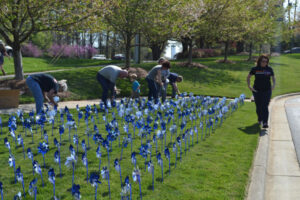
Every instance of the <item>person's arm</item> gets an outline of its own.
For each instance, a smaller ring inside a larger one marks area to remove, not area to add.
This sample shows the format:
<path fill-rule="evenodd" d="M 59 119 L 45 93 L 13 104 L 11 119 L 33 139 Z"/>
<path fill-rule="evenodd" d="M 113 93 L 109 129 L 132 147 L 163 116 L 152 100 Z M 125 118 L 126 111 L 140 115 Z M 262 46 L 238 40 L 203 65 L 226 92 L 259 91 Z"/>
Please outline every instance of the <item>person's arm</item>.
<path fill-rule="evenodd" d="M 157 72 L 156 79 L 157 83 L 161 86 L 163 85 L 161 74 L 161 70 L 158 70 Z"/>
<path fill-rule="evenodd" d="M 180 94 L 180 92 L 176 83 L 175 81 L 173 84 L 172 82 L 172 86 L 178 95 Z"/>
<path fill-rule="evenodd" d="M 250 79 L 252 75 L 249 73 L 247 77 L 247 84 L 249 89 L 254 92 L 258 92 L 253 88 L 251 87 L 250 83 Z"/>
<path fill-rule="evenodd" d="M 272 84 L 273 82 L 272 86 L 272 90 L 276 89 L 275 88 L 276 83 L 276 79 L 274 75 L 272 77 Z"/>
<path fill-rule="evenodd" d="M 47 93 L 46 92 L 44 93 L 46 97 L 45 98 L 47 101 L 48 102 L 54 105 L 54 106 L 58 106 L 58 104 L 54 101 L 55 91 L 56 90 L 52 89 Z"/>

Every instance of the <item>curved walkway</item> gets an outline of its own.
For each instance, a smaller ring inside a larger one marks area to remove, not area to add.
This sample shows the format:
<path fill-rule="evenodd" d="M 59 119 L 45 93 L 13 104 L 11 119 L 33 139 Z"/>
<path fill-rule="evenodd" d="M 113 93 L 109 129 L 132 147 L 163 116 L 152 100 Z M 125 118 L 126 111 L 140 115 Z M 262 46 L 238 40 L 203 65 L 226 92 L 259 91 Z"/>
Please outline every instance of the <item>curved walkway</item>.
<path fill-rule="evenodd" d="M 76 108 L 76 105 L 79 105 L 79 107 L 84 107 L 89 104 L 90 105 L 94 105 L 94 104 L 98 105 L 100 103 L 100 99 L 96 99 L 92 100 L 86 100 L 74 101 L 70 101 L 60 102 L 58 105 L 58 109 L 63 108 L 66 106 L 71 109 Z M 0 110 L 0 114 L 9 114 L 14 113 L 19 109 L 23 110 L 25 112 L 29 112 L 34 109 L 35 111 L 35 103 L 30 103 L 32 104 L 21 104 L 17 107 L 19 108 L 1 109 Z"/>
<path fill-rule="evenodd" d="M 300 94 L 291 94 L 277 97 L 271 101 L 270 108 L 270 117 L 269 121 L 270 127 L 268 131 L 262 131 L 253 166 L 247 199 L 252 200 L 260 200 L 264 199 L 271 200 L 291 200 L 300 199 L 300 170 L 296 152 L 295 149 L 299 148 L 300 138 L 297 134 L 300 130 Z"/>

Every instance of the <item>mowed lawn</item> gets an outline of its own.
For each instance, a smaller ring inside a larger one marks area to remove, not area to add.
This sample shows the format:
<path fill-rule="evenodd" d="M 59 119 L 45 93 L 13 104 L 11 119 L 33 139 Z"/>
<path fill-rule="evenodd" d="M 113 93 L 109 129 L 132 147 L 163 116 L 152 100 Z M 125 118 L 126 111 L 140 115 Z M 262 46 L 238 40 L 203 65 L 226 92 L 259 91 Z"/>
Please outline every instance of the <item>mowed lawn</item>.
<path fill-rule="evenodd" d="M 216 60 L 221 59 L 221 57 L 204 58 L 192 60 L 205 65 L 209 68 L 204 69 L 181 67 L 177 64 L 183 61 L 171 61 L 172 66 L 171 71 L 179 74 L 183 76 L 185 81 L 177 84 L 181 92 L 191 92 L 197 95 L 228 97 L 232 98 L 237 97 L 243 93 L 244 93 L 248 99 L 252 95 L 246 84 L 246 78 L 250 70 L 254 65 L 254 61 L 249 62 L 245 61 L 248 58 L 245 56 L 231 56 L 228 58 L 236 63 L 232 64 L 217 63 Z M 87 67 L 78 69 L 74 68 L 68 71 L 52 73 L 57 79 L 68 79 L 69 89 L 72 93 L 71 97 L 64 100 L 79 99 L 96 99 L 101 97 L 101 88 L 96 79 L 96 73 L 102 67 Z M 277 81 L 275 90 L 273 92 L 273 97 L 282 94 L 300 91 L 300 83 L 298 79 L 300 76 L 300 54 L 290 54 L 277 57 L 272 57 L 270 61 L 270 65 L 274 70 Z M 131 84 L 127 78 L 123 80 L 118 80 L 117 85 L 121 90 L 121 96 L 130 96 Z M 132 64 L 132 67 L 141 67 L 148 71 L 157 64 L 154 62 L 152 63 Z M 141 96 L 147 96 L 148 90 L 147 84 L 144 79 L 140 79 L 141 87 Z M 21 96 L 21 103 L 29 102 L 33 102 L 33 98 L 29 96 Z M 169 85 L 168 90 L 168 94 L 171 95 L 171 88 Z M 24 64 L 24 68 L 26 69 L 27 64 Z M 251 81 L 254 82 L 254 76 Z"/>
<path fill-rule="evenodd" d="M 41 72 L 46 71 L 56 70 L 63 69 L 69 69 L 81 67 L 106 65 L 109 64 L 113 64 L 120 63 L 120 61 L 114 60 L 103 60 L 81 59 L 72 59 L 62 58 L 56 61 L 55 61 L 50 58 L 39 58 L 23 57 L 23 69 L 24 73 L 36 72 L 41 71 Z M 12 56 L 11 58 L 5 57 L 4 68 L 6 73 L 9 74 L 14 74 L 14 64 Z"/>
<path fill-rule="evenodd" d="M 146 160 L 137 154 L 137 164 L 141 172 L 142 194 L 144 199 L 170 200 L 177 199 L 183 200 L 206 199 L 244 199 L 249 178 L 249 173 L 257 144 L 259 135 L 259 128 L 256 122 L 254 103 L 245 103 L 245 105 L 241 106 L 223 122 L 223 125 L 205 139 L 196 144 L 196 136 L 194 136 L 194 143 L 190 142 L 190 146 L 185 155 L 184 150 L 184 141 L 182 145 L 183 156 L 181 163 L 179 160 L 179 151 L 176 170 L 174 165 L 175 159 L 175 154 L 170 143 L 170 135 L 168 134 L 167 141 L 171 155 L 171 173 L 169 176 L 168 166 L 168 162 L 161 151 L 164 162 L 164 182 L 161 184 L 161 170 L 155 157 L 155 145 L 152 146 L 152 160 L 154 164 L 155 172 L 155 189 L 153 192 L 151 187 L 152 181 L 151 174 L 145 171 L 144 162 Z M 51 125 L 47 124 L 44 129 L 48 131 L 50 150 L 45 156 L 46 164 L 46 168 L 43 168 L 43 158 L 41 154 L 37 154 L 37 148 L 40 137 L 40 127 L 35 135 L 35 129 L 33 129 L 35 143 L 31 144 L 31 136 L 27 130 L 28 137 L 24 137 L 21 124 L 18 125 L 17 134 L 22 133 L 24 139 L 25 151 L 29 146 L 34 154 L 34 158 L 41 165 L 45 187 L 42 187 L 40 175 L 32 176 L 32 169 L 31 160 L 27 158 L 23 159 L 22 147 L 15 148 L 15 144 L 9 134 L 7 128 L 7 123 L 8 116 L 2 114 L 3 124 L 3 135 L 0 135 L 0 142 L 7 136 L 12 147 L 12 152 L 16 159 L 16 167 L 21 166 L 21 171 L 24 175 L 25 189 L 27 193 L 25 199 L 32 199 L 28 193 L 28 187 L 29 183 L 34 177 L 38 178 L 38 193 L 37 199 L 51 199 L 52 195 L 52 186 L 48 179 L 47 172 L 52 166 L 56 174 L 56 196 L 60 199 L 73 199 L 70 191 L 72 180 L 72 169 L 66 167 L 64 164 L 66 157 L 70 155 L 69 149 L 68 130 L 62 135 L 61 160 L 63 177 L 59 178 L 59 166 L 54 161 L 53 155 L 56 149 L 53 143 L 53 138 L 55 137 L 59 140 L 58 128 L 56 124 L 54 131 L 54 136 L 51 135 Z M 0 180 L 3 184 L 4 199 L 12 199 L 17 192 L 22 190 L 22 186 L 20 182 L 14 183 L 14 175 L 13 168 L 8 166 L 8 150 L 3 143 L 0 146 Z M 75 183 L 81 185 L 81 190 L 82 199 L 94 199 L 94 189 L 90 184 L 86 182 L 86 170 L 81 161 L 83 151 L 80 144 L 83 138 L 87 141 L 85 130 L 85 124 L 82 118 L 78 131 L 79 139 L 79 150 L 78 159 L 75 169 Z M 120 199 L 120 194 L 121 190 L 119 173 L 113 167 L 113 162 L 115 158 L 120 158 L 121 149 L 118 145 L 118 140 L 113 143 L 113 149 L 110 153 L 110 179 L 112 199 Z M 128 175 L 132 186 L 133 199 L 139 199 L 139 188 L 138 184 L 132 181 L 132 174 L 133 168 L 130 157 L 130 144 L 123 151 L 123 158 L 121 162 L 122 174 L 123 180 Z M 89 173 L 98 171 L 98 165 L 99 161 L 96 157 L 96 150 L 97 146 L 90 137 L 90 148 L 87 153 L 89 164 Z M 100 178 L 101 183 L 98 189 L 98 199 L 109 199 L 107 181 Z M 141 143 L 139 137 L 136 136 L 133 145 L 133 151 L 138 152 Z M 107 166 L 107 153 L 102 146 L 102 166 Z M 106 134 L 103 122 L 98 127 L 100 132 L 104 137 Z M 120 126 L 121 138 L 127 135 Z M 75 121 L 77 121 L 77 111 L 73 110 Z M 158 152 L 162 141 L 158 140 Z M 71 144 L 76 148 L 71 137 Z M 29 114 L 25 114 L 26 119 Z M 73 129 L 71 135 L 75 132 Z"/>

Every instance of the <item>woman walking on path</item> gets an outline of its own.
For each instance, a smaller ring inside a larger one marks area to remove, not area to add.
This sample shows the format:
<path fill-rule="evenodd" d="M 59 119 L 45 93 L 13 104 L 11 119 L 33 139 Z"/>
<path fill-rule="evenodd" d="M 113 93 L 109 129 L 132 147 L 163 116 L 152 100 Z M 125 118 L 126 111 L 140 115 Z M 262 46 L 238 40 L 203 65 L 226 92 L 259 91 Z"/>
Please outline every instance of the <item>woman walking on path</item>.
<path fill-rule="evenodd" d="M 27 79 L 26 78 L 26 83 L 34 97 L 36 104 L 36 113 L 39 114 L 42 112 L 44 99 L 55 106 L 57 106 L 57 102 L 55 100 L 54 102 L 54 97 L 57 93 L 58 92 L 63 92 L 67 91 L 67 87 L 66 80 L 57 81 L 55 78 L 48 74 L 36 74 L 32 75 L 29 75 Z"/>
<path fill-rule="evenodd" d="M 146 80 L 148 84 L 149 91 L 148 96 L 148 100 L 150 100 L 154 99 L 155 103 L 159 102 L 158 101 L 158 97 L 160 90 L 160 88 L 165 89 L 164 87 L 163 80 L 165 76 L 165 78 L 168 76 L 170 67 L 171 67 L 170 62 L 161 58 L 158 60 L 159 65 L 157 65 L 150 70 L 146 78 Z"/>
<path fill-rule="evenodd" d="M 256 66 L 252 68 L 247 77 L 247 80 L 248 88 L 252 91 L 254 98 L 256 106 L 256 111 L 258 118 L 258 122 L 259 124 L 263 123 L 263 128 L 268 128 L 268 118 L 269 114 L 268 107 L 271 97 L 272 93 L 272 91 L 275 87 L 276 80 L 275 77 L 273 70 L 268 64 L 269 64 L 269 59 L 266 55 L 261 55 L 257 60 Z M 255 76 L 254 84 L 252 88 L 250 85 L 250 80 L 253 75 Z M 272 85 L 270 79 L 272 76 Z"/>
<path fill-rule="evenodd" d="M 3 67 L 4 61 L 4 56 L 8 56 L 9 58 L 9 56 L 6 51 L 4 43 L 3 44 L 2 40 L 0 40 L 0 68 L 3 74 L 3 75 L 7 75 L 6 74 Z"/>
<path fill-rule="evenodd" d="M 120 78 L 124 78 L 128 77 L 128 73 L 126 70 L 122 70 L 120 67 L 112 65 L 109 65 L 99 70 L 96 77 L 101 86 L 103 90 L 102 94 L 102 98 L 101 98 L 104 104 L 107 105 L 108 92 L 111 91 L 111 94 L 112 98 L 110 99 L 114 99 L 116 95 L 116 81 L 118 77 Z"/>

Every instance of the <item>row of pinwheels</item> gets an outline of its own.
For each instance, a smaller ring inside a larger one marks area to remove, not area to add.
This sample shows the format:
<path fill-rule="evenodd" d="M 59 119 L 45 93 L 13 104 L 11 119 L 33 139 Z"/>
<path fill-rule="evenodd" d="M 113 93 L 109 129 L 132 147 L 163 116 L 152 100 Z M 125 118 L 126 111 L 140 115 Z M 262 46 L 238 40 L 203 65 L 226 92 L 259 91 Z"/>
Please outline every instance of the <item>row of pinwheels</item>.
<path fill-rule="evenodd" d="M 107 102 L 107 106 L 100 102 L 100 110 L 96 105 L 92 106 L 88 105 L 83 109 L 77 107 L 77 111 L 70 112 L 68 108 L 59 110 L 46 108 L 45 112 L 40 115 L 35 116 L 33 112 L 29 113 L 28 118 L 24 119 L 23 111 L 18 111 L 15 115 L 11 115 L 8 120 L 8 132 L 11 137 L 8 138 L 6 133 L 2 133 L 2 122 L 0 118 L 1 134 L 5 135 L 4 142 L 9 154 L 9 165 L 14 168 L 15 183 L 19 180 L 22 184 L 24 198 L 26 194 L 23 177 L 20 166 L 16 170 L 16 162 L 22 166 L 22 161 L 16 159 L 14 155 L 21 151 L 12 152 L 10 138 L 16 147 L 22 146 L 22 156 L 25 160 L 25 149 L 27 149 L 27 157 L 31 160 L 33 179 L 30 183 L 28 192 L 37 199 L 37 178 L 33 175 L 38 174 L 44 187 L 43 171 L 30 147 L 34 148 L 34 142 L 38 140 L 37 152 L 43 156 L 43 169 L 46 169 L 45 158 L 50 146 L 55 147 L 54 160 L 59 169 L 59 177 L 62 177 L 62 162 L 66 166 L 72 168 L 72 193 L 75 199 L 80 199 L 79 185 L 75 184 L 77 161 L 80 154 L 83 165 L 86 169 L 86 181 L 91 183 L 95 188 L 95 200 L 97 196 L 97 191 L 100 173 L 107 182 L 109 196 L 111 199 L 110 175 L 114 174 L 110 168 L 110 157 L 114 156 L 119 157 L 114 160 L 114 167 L 120 178 L 121 192 L 121 198 L 132 199 L 132 190 L 128 176 L 122 182 L 122 171 L 128 174 L 129 169 L 124 158 L 130 158 L 133 169 L 132 178 L 139 183 L 140 196 L 142 199 L 141 184 L 141 174 L 136 155 L 140 155 L 145 161 L 141 161 L 152 177 L 152 189 L 154 189 L 154 174 L 156 166 L 152 158 L 154 153 L 161 172 L 161 181 L 163 181 L 164 175 L 163 153 L 168 164 L 168 173 L 171 174 L 171 159 L 176 169 L 178 160 L 182 161 L 182 156 L 188 152 L 190 147 L 209 136 L 216 128 L 221 126 L 224 119 L 238 108 L 244 102 L 244 95 L 232 100 L 189 95 L 189 97 L 168 101 L 163 104 L 155 104 L 150 101 L 146 102 L 144 99 L 140 102 L 129 99 L 123 99 L 119 102 Z M 53 186 L 53 195 L 55 199 L 55 179 L 54 166 L 48 170 L 48 178 Z M 92 154 L 99 160 L 95 174 L 95 159 L 90 159 Z M 107 156 L 107 165 L 101 168 L 104 162 L 100 159 Z M 78 147 L 80 138 L 83 152 L 79 152 Z M 89 165 L 92 161 L 93 167 L 89 176 Z M 130 145 L 130 154 L 127 150 L 124 157 L 125 148 Z M 91 136 L 94 141 L 95 145 L 89 143 Z M 55 137 L 58 127 L 59 141 Z M 80 123 L 83 116 L 86 126 Z M 71 156 L 66 156 L 68 147 Z M 27 142 L 27 137 L 31 137 L 31 143 Z M 53 144 L 49 142 L 49 138 L 53 138 Z M 2 195 L 2 183 L 0 183 L 0 190 Z M 121 165 L 125 166 L 125 170 L 121 170 Z M 65 129 L 69 131 L 64 137 Z M 41 138 L 37 137 L 40 131 Z M 51 136 L 46 133 L 51 131 Z M 95 153 L 90 152 L 95 148 Z M 102 148 L 106 151 L 101 152 Z M 134 150 L 138 150 L 137 154 Z"/>

